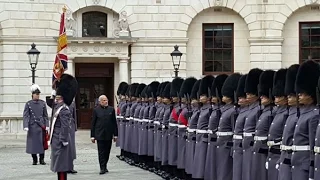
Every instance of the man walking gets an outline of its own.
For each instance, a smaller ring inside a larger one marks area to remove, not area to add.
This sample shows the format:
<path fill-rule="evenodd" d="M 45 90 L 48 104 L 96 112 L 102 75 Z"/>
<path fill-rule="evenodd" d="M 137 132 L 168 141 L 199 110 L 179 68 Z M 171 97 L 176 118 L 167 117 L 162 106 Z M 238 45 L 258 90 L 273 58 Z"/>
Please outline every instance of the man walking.
<path fill-rule="evenodd" d="M 31 154 L 33 159 L 33 165 L 37 165 L 38 161 L 37 154 L 39 154 L 39 160 L 41 165 L 45 165 L 44 158 L 44 150 L 48 149 L 46 137 L 46 133 L 49 129 L 49 123 L 47 111 L 46 104 L 43 100 L 39 99 L 39 95 L 41 92 L 40 88 L 36 83 L 31 86 L 32 99 L 25 104 L 23 115 L 23 127 L 26 132 L 27 130 L 27 138 L 26 153 Z"/>
<path fill-rule="evenodd" d="M 101 95 L 99 98 L 99 106 L 98 106 L 94 109 L 92 118 L 91 135 L 91 140 L 93 144 L 97 140 L 98 151 L 100 168 L 100 174 L 104 174 L 108 171 L 107 167 L 107 163 L 109 159 L 110 152 L 112 144 L 112 139 L 116 142 L 118 134 L 118 130 L 117 125 L 115 111 L 113 107 L 109 106 L 108 105 L 108 99 L 105 95 Z"/>

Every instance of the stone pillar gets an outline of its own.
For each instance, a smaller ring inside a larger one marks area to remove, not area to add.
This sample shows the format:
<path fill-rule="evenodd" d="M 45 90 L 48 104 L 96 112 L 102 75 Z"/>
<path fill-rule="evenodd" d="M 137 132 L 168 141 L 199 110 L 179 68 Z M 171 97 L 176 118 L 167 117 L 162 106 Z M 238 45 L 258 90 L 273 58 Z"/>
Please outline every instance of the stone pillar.
<path fill-rule="evenodd" d="M 277 70 L 281 68 L 282 66 L 282 46 L 283 38 L 278 38 L 275 37 L 266 39 L 255 38 L 249 39 L 250 47 L 250 69 L 255 68 L 260 68 L 265 70 L 268 69 Z"/>
<path fill-rule="evenodd" d="M 75 76 L 75 65 L 74 61 L 75 57 L 71 56 L 68 56 L 68 70 L 65 72 L 71 75 Z"/>
<path fill-rule="evenodd" d="M 129 70 L 128 65 L 130 58 L 131 57 L 119 57 L 119 82 L 123 82 L 122 81 L 130 83 L 129 82 Z"/>

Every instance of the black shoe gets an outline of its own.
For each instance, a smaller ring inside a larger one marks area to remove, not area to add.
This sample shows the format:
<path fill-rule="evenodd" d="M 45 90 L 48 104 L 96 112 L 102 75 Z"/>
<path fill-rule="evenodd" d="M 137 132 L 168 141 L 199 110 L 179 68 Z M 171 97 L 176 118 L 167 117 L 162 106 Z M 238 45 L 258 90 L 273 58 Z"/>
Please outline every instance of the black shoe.
<path fill-rule="evenodd" d="M 40 160 L 40 164 L 42 165 L 46 165 L 47 164 L 43 161 L 45 160 Z"/>
<path fill-rule="evenodd" d="M 31 165 L 37 165 L 37 161 L 33 161 L 33 164 Z"/>
<path fill-rule="evenodd" d="M 119 160 L 121 156 L 120 155 L 116 155 L 116 156 Z"/>
<path fill-rule="evenodd" d="M 104 169 L 106 170 L 101 170 L 99 174 L 101 175 L 106 173 L 109 172 L 108 169 Z"/>
<path fill-rule="evenodd" d="M 71 174 L 76 174 L 78 172 L 74 170 L 70 170 L 72 171 L 69 171 L 66 173 Z"/>

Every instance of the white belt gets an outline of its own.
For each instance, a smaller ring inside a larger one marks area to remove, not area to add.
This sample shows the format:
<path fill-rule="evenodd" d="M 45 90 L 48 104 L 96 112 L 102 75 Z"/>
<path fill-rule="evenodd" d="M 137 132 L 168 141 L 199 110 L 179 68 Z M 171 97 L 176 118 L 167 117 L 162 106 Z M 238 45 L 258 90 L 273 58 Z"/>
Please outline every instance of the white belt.
<path fill-rule="evenodd" d="M 315 154 L 316 153 L 320 153 L 320 147 L 315 146 L 314 149 Z"/>
<path fill-rule="evenodd" d="M 208 130 L 207 131 L 209 134 L 213 134 L 213 131 L 212 130 Z"/>
<path fill-rule="evenodd" d="M 198 134 L 205 134 L 209 132 L 207 130 L 203 130 L 197 129 L 196 132 Z"/>
<path fill-rule="evenodd" d="M 174 127 L 178 127 L 178 124 L 174 123 L 169 123 L 169 126 Z"/>
<path fill-rule="evenodd" d="M 232 136 L 233 134 L 233 132 L 216 132 L 217 136 Z"/>
<path fill-rule="evenodd" d="M 155 121 L 152 123 L 159 125 L 160 125 L 160 122 L 159 121 Z"/>
<path fill-rule="evenodd" d="M 255 134 L 253 133 L 245 133 L 244 131 L 243 136 L 246 137 L 251 137 Z"/>
<path fill-rule="evenodd" d="M 267 144 L 269 147 L 279 145 L 281 145 L 281 141 L 277 143 L 276 143 L 273 141 L 268 141 Z"/>
<path fill-rule="evenodd" d="M 187 128 L 187 130 L 190 134 L 191 133 L 198 131 L 195 129 L 191 129 Z"/>
<path fill-rule="evenodd" d="M 179 127 L 177 128 L 186 128 L 188 126 L 182 125 L 178 125 L 180 124 L 176 125 Z"/>
<path fill-rule="evenodd" d="M 293 151 L 310 151 L 311 150 L 309 145 L 301 146 L 299 146 L 293 145 L 292 148 Z"/>
<path fill-rule="evenodd" d="M 145 122 L 150 122 L 150 120 L 148 119 L 143 119 L 140 121 Z"/>
<path fill-rule="evenodd" d="M 280 149 L 284 151 L 288 150 L 292 150 L 292 146 L 288 146 L 282 145 L 281 144 Z"/>
<path fill-rule="evenodd" d="M 233 139 L 240 140 L 244 139 L 243 138 L 242 135 L 233 135 Z"/>
<path fill-rule="evenodd" d="M 261 141 L 266 140 L 269 138 L 266 136 L 255 136 L 254 139 L 256 141 Z"/>
<path fill-rule="evenodd" d="M 128 120 L 133 120 L 134 118 L 133 117 L 129 117 Z"/>
<path fill-rule="evenodd" d="M 122 116 L 116 116 L 116 118 L 125 118 Z"/>

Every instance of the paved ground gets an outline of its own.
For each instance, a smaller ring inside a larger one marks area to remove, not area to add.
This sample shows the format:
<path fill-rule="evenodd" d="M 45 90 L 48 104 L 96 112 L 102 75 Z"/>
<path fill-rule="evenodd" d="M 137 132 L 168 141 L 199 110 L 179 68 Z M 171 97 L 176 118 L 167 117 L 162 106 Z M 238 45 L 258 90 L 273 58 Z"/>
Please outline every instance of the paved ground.
<path fill-rule="evenodd" d="M 161 180 L 162 178 L 154 174 L 129 165 L 119 160 L 115 157 L 119 152 L 119 148 L 113 147 L 110 156 L 110 160 L 108 165 L 109 173 L 103 175 L 99 175 L 99 167 L 96 146 L 95 144 L 90 143 L 89 135 L 89 131 L 77 131 L 77 159 L 75 162 L 75 168 L 79 173 L 75 175 L 68 175 L 68 180 L 88 180 L 92 179 L 99 180 L 104 180 L 108 179 L 113 180 L 117 179 L 118 180 Z M 47 164 L 46 166 L 39 165 L 33 166 L 31 156 L 25 153 L 25 140 L 20 140 L 2 141 L 0 142 L 0 180 L 53 180 L 57 179 L 55 174 L 50 171 L 50 156 L 49 158 L 50 151 L 47 150 L 45 160 Z"/>

